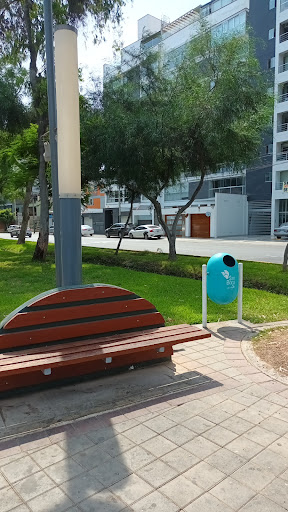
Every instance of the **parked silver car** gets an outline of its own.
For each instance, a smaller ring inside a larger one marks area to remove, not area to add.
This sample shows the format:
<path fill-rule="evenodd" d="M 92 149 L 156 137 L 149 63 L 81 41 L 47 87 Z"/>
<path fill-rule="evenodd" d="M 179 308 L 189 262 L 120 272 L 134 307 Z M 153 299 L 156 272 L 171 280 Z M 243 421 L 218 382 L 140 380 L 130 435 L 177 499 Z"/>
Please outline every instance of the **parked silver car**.
<path fill-rule="evenodd" d="M 10 236 L 13 237 L 19 237 L 21 229 L 21 226 L 17 225 L 18 226 L 13 226 L 13 229 L 10 230 Z M 32 232 L 30 228 L 28 226 L 26 232 L 25 237 L 27 237 L 31 238 L 32 236 Z"/>
<path fill-rule="evenodd" d="M 91 226 L 87 225 L 81 225 L 81 235 L 84 236 L 92 236 L 94 234 L 94 230 Z"/>
<path fill-rule="evenodd" d="M 163 235 L 164 237 L 164 232 L 161 226 L 151 225 L 141 225 L 135 228 L 134 228 L 129 231 L 129 238 L 138 238 L 149 239 L 156 238 L 160 239 Z"/>
<path fill-rule="evenodd" d="M 274 234 L 277 239 L 285 238 L 288 237 L 288 224 L 286 223 L 281 225 L 279 226 L 281 227 L 274 229 Z"/>

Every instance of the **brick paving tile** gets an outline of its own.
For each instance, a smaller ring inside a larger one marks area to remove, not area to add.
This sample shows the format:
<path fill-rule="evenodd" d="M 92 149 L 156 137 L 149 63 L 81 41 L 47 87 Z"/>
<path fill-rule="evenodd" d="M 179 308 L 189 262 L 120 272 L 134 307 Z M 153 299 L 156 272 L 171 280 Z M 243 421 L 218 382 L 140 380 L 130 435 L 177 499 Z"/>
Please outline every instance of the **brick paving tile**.
<path fill-rule="evenodd" d="M 249 462 L 236 471 L 233 475 L 233 477 L 240 482 L 247 485 L 257 492 L 259 492 L 275 478 L 275 475 L 271 472 L 265 470 L 262 466 L 254 464 L 253 462 L 249 461 Z"/>
<path fill-rule="evenodd" d="M 215 423 L 205 419 L 200 416 L 193 416 L 195 417 L 191 418 L 183 423 L 183 426 L 189 428 L 194 432 L 198 434 L 201 434 L 211 428 L 215 426 Z"/>
<path fill-rule="evenodd" d="M 147 426 L 143 425 L 138 425 L 124 432 L 125 436 L 129 438 L 132 441 L 137 444 L 140 444 L 149 439 L 150 439 L 156 435 L 155 431 L 151 430 Z"/>
<path fill-rule="evenodd" d="M 226 477 L 226 474 L 206 462 L 203 461 L 193 467 L 183 474 L 186 478 L 190 480 L 192 483 L 205 490 L 207 490 L 214 486 Z"/>
<path fill-rule="evenodd" d="M 118 456 L 115 460 L 122 462 L 125 466 L 133 471 L 136 471 L 142 467 L 150 463 L 155 460 L 155 456 L 151 453 L 144 449 L 140 446 L 136 446 L 131 449 L 125 452 Z"/>
<path fill-rule="evenodd" d="M 198 463 L 200 459 L 191 453 L 182 449 L 181 447 L 180 447 L 162 456 L 160 460 L 168 464 L 173 468 L 179 473 L 181 473 L 192 467 L 194 465 Z"/>
<path fill-rule="evenodd" d="M 157 491 L 155 491 L 134 504 L 132 510 L 135 512 L 148 512 L 152 511 L 159 512 L 179 512 L 179 507 Z"/>
<path fill-rule="evenodd" d="M 253 458 L 252 461 L 253 463 L 261 465 L 264 468 L 272 472 L 276 476 L 284 472 L 288 467 L 288 459 L 283 457 L 282 456 L 267 448 Z"/>
<path fill-rule="evenodd" d="M 179 507 L 183 508 L 187 505 L 193 500 L 197 498 L 203 491 L 198 486 L 187 479 L 181 475 L 171 481 L 160 488 L 160 492 L 175 502 Z"/>
<path fill-rule="evenodd" d="M 61 448 L 58 445 L 54 444 L 32 454 L 31 455 L 31 456 L 38 465 L 42 468 L 44 468 L 62 460 L 68 456 L 66 452 Z"/>
<path fill-rule="evenodd" d="M 175 422 L 168 418 L 162 415 L 160 415 L 144 423 L 144 425 L 153 430 L 157 433 L 160 434 L 165 431 L 175 426 L 176 424 Z"/>
<path fill-rule="evenodd" d="M 0 511 L 3 512 L 7 512 L 11 510 L 22 503 L 22 501 L 12 488 L 7 487 L 1 490 L 0 491 Z"/>
<path fill-rule="evenodd" d="M 29 456 L 25 456 L 20 459 L 12 462 L 2 467 L 1 470 L 4 475 L 9 481 L 10 483 L 14 483 L 14 482 L 39 471 L 39 467 L 35 461 Z"/>
<path fill-rule="evenodd" d="M 177 471 L 160 460 L 157 460 L 144 467 L 138 470 L 137 473 L 139 476 L 145 480 L 154 487 L 157 488 L 161 486 L 178 475 Z"/>
<path fill-rule="evenodd" d="M 94 430 L 87 432 L 87 436 L 83 436 L 85 437 L 92 441 L 96 445 L 104 442 L 109 439 L 114 437 L 117 433 L 114 427 L 105 427 L 107 428 L 103 428 L 96 430 Z M 82 448 L 85 449 L 85 448 L 86 447 Z"/>
<path fill-rule="evenodd" d="M 105 487 L 109 487 L 114 484 L 122 480 L 131 474 L 131 470 L 128 468 L 118 460 L 113 459 L 113 460 L 107 462 L 102 465 L 97 467 L 90 471 L 90 475 L 93 475 Z"/>
<path fill-rule="evenodd" d="M 273 416 L 270 416 L 262 421 L 259 425 L 260 426 L 266 429 L 279 435 L 284 435 L 288 433 L 288 423 Z"/>
<path fill-rule="evenodd" d="M 51 510 L 59 512 L 63 512 L 73 505 L 72 501 L 68 497 L 62 490 L 58 488 L 54 488 L 27 502 L 27 504 L 33 512 L 47 512 Z"/>
<path fill-rule="evenodd" d="M 242 506 L 248 502 L 251 498 L 255 496 L 255 492 L 246 486 L 241 484 L 234 479 L 230 477 L 228 477 L 211 490 L 210 492 L 216 497 L 234 510 L 238 510 Z"/>
<path fill-rule="evenodd" d="M 254 404 L 255 402 L 259 401 L 259 398 L 245 393 L 246 392 L 240 392 L 242 393 L 238 393 L 233 396 L 233 401 L 235 401 L 246 406 L 250 406 Z"/>
<path fill-rule="evenodd" d="M 142 444 L 142 447 L 150 452 L 157 457 L 160 457 L 173 450 L 177 448 L 177 445 L 162 436 L 157 436 L 147 441 Z"/>
<path fill-rule="evenodd" d="M 136 475 L 132 475 L 121 481 L 121 484 L 116 484 L 109 489 L 118 497 L 127 504 L 130 505 L 150 493 L 154 490 L 151 486 L 142 479 Z"/>
<path fill-rule="evenodd" d="M 98 445 L 100 449 L 106 452 L 113 457 L 115 457 L 124 452 L 135 446 L 134 442 L 133 442 L 122 434 L 118 434 L 118 435 Z"/>
<path fill-rule="evenodd" d="M 243 434 L 249 430 L 254 426 L 254 424 L 237 416 L 231 416 L 231 417 L 221 423 L 221 426 L 239 435 Z"/>
<path fill-rule="evenodd" d="M 27 506 L 23 504 L 21 505 L 20 505 L 13 509 L 12 512 L 30 512 Z"/>
<path fill-rule="evenodd" d="M 40 471 L 39 473 L 36 473 L 21 480 L 14 485 L 14 488 L 24 501 L 27 501 L 51 489 L 56 486 L 55 482 L 44 473 L 44 471 Z"/>
<path fill-rule="evenodd" d="M 190 451 L 192 453 L 201 459 L 208 457 L 210 455 L 219 449 L 219 446 L 201 436 L 198 436 L 198 437 L 189 442 L 184 445 L 183 444 L 183 449 Z"/>
<path fill-rule="evenodd" d="M 7 480 L 0 474 L 0 489 L 1 489 L 7 486 L 8 484 Z"/>
<path fill-rule="evenodd" d="M 65 459 L 46 468 L 45 469 L 46 474 L 51 478 L 59 485 L 67 480 L 79 475 L 85 471 L 83 467 L 72 459 L 71 458 Z"/>
<path fill-rule="evenodd" d="M 276 413 L 282 409 L 282 407 L 277 404 L 270 402 L 268 401 L 270 400 L 262 399 L 264 400 L 259 400 L 259 401 L 255 403 L 253 407 L 257 410 L 263 414 L 267 417 L 271 415 Z"/>
<path fill-rule="evenodd" d="M 265 429 L 258 425 L 256 425 L 251 429 L 243 434 L 244 436 L 253 441 L 259 444 L 264 447 L 266 447 L 272 443 L 277 439 L 279 438 L 279 435 Z"/>
<path fill-rule="evenodd" d="M 229 418 L 232 414 L 226 412 L 221 409 L 221 404 L 219 405 L 211 408 L 207 410 L 200 413 L 199 415 L 204 418 L 217 424 L 222 422 Z"/>
<path fill-rule="evenodd" d="M 74 503 L 78 503 L 86 499 L 92 495 L 102 490 L 104 486 L 94 477 L 96 476 L 91 472 L 86 472 L 61 484 L 60 488 L 65 492 Z"/>
<path fill-rule="evenodd" d="M 255 497 L 243 507 L 241 508 L 239 512 L 285 512 L 285 509 L 284 509 L 276 504 L 265 497 L 260 495 L 258 495 Z"/>
<path fill-rule="evenodd" d="M 85 435 L 81 435 L 83 436 L 77 436 L 68 438 L 63 441 L 59 442 L 58 445 L 61 448 L 70 455 L 74 455 L 76 453 L 84 450 L 91 447 L 94 443 Z"/>
<path fill-rule="evenodd" d="M 224 446 L 233 440 L 237 437 L 237 434 L 236 434 L 220 425 L 218 425 L 203 433 L 202 435 L 206 438 L 223 447 Z"/>
<path fill-rule="evenodd" d="M 281 506 L 285 509 L 288 510 L 288 482 L 285 481 L 280 478 L 275 478 L 275 480 L 265 488 L 262 492 L 267 498 Z"/>
<path fill-rule="evenodd" d="M 79 506 L 80 510 L 84 512 L 120 512 L 124 511 L 126 507 L 122 500 L 117 497 L 107 490 L 105 490 L 93 495 L 81 502 Z"/>
<path fill-rule="evenodd" d="M 228 475 L 232 473 L 248 461 L 245 458 L 226 449 L 227 448 L 222 448 L 211 455 L 205 459 L 205 463 L 206 462 L 212 465 L 221 471 Z"/>
<path fill-rule="evenodd" d="M 288 422 L 288 410 L 287 408 L 283 408 L 281 409 L 275 413 L 275 417 L 284 421 Z"/>
<path fill-rule="evenodd" d="M 118 433 L 122 433 L 138 425 L 139 424 L 139 420 L 135 419 L 129 419 L 131 420 L 125 419 L 126 420 L 116 425 L 112 428 Z"/>
<path fill-rule="evenodd" d="M 263 449 L 263 447 L 257 443 L 246 438 L 243 433 L 243 435 L 234 440 L 228 444 L 227 443 L 226 448 L 235 453 L 248 459 L 250 459 L 258 453 Z"/>
<path fill-rule="evenodd" d="M 185 512 L 232 512 L 232 509 L 219 500 L 215 497 L 209 493 L 205 493 L 205 494 L 196 500 L 185 508 Z"/>
<path fill-rule="evenodd" d="M 163 433 L 162 435 L 169 440 L 179 446 L 180 446 L 189 441 L 193 439 L 197 434 L 190 429 L 182 425 L 177 425 L 164 432 Z"/>
<path fill-rule="evenodd" d="M 285 472 L 281 474 L 281 478 L 285 480 L 286 481 L 288 481 L 288 470 L 285 471 Z"/>
<path fill-rule="evenodd" d="M 102 450 L 97 446 L 96 446 L 82 452 L 79 452 L 72 457 L 75 461 L 86 469 L 90 470 L 98 465 L 100 465 L 111 459 L 110 455 Z"/>
<path fill-rule="evenodd" d="M 37 433 L 31 434 L 21 437 L 19 441 L 20 447 L 22 451 L 26 452 L 35 451 L 47 446 L 50 445 L 50 440 L 48 436 L 41 432 Z"/>
<path fill-rule="evenodd" d="M 265 418 L 265 416 L 252 406 L 251 406 L 239 412 L 236 416 L 239 417 L 256 425 L 262 422 Z"/>
<path fill-rule="evenodd" d="M 272 443 L 269 447 L 270 449 L 279 455 L 288 458 L 288 438 L 284 437 L 282 437 Z"/>

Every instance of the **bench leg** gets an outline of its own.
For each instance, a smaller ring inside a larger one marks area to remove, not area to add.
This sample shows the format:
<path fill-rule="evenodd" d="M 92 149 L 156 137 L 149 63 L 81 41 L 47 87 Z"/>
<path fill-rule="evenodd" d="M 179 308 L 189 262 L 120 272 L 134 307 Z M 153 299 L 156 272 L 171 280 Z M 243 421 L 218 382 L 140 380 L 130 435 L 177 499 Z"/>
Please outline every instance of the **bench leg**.
<path fill-rule="evenodd" d="M 45 375 L 51 375 L 52 371 L 52 370 L 51 368 L 47 368 L 43 370 L 42 369 L 42 373 Z"/>

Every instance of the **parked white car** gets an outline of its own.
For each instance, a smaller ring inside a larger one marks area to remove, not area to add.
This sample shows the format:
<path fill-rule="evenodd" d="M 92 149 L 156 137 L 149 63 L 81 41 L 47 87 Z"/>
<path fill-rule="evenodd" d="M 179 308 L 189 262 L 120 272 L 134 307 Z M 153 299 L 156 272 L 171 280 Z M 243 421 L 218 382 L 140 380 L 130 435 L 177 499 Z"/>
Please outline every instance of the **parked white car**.
<path fill-rule="evenodd" d="M 129 231 L 129 238 L 140 238 L 147 239 L 156 238 L 160 239 L 163 235 L 164 237 L 164 232 L 161 226 L 151 225 L 141 225 L 135 228 L 134 228 Z"/>
<path fill-rule="evenodd" d="M 10 233 L 12 232 L 10 231 L 14 231 L 22 228 L 21 227 L 20 225 L 9 225 L 8 229 L 7 227 L 7 232 Z"/>
<path fill-rule="evenodd" d="M 274 229 L 274 236 L 278 238 L 277 239 L 283 238 L 287 238 L 288 236 L 288 224 L 286 223 L 281 225 L 279 226 L 281 227 Z"/>
<path fill-rule="evenodd" d="M 92 236 L 94 234 L 94 230 L 91 226 L 87 225 L 81 225 L 81 235 L 84 236 Z"/>

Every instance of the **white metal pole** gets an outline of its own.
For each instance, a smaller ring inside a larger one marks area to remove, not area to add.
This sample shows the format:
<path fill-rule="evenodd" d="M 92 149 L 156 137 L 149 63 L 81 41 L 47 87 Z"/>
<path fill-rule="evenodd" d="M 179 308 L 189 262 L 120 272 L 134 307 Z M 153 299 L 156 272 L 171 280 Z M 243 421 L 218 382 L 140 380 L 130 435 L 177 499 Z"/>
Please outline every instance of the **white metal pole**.
<path fill-rule="evenodd" d="M 243 301 L 243 263 L 239 263 L 238 265 L 239 277 L 238 299 L 238 318 L 237 318 L 239 323 L 242 323 L 242 319 Z"/>
<path fill-rule="evenodd" d="M 207 265 L 202 265 L 202 324 L 203 328 L 207 328 Z"/>

